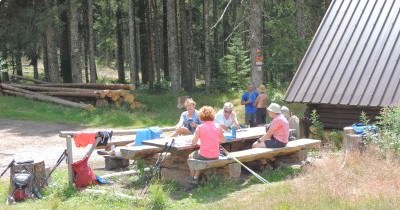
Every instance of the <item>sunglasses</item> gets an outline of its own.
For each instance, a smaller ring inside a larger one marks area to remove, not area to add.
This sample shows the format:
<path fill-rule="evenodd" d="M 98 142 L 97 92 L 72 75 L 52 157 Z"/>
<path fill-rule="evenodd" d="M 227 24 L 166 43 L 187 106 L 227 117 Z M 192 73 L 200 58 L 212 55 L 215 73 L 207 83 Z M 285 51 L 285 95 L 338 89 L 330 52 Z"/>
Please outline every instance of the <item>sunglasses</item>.
<path fill-rule="evenodd" d="M 230 111 L 224 110 L 224 113 L 232 113 L 232 111 Z"/>

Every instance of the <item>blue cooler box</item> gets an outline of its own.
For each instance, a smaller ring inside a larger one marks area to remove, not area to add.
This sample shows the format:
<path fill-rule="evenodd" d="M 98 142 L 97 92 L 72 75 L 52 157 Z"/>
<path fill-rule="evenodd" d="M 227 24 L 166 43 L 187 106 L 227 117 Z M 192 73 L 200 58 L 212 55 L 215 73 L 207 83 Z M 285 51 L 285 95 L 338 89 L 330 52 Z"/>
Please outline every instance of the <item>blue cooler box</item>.
<path fill-rule="evenodd" d="M 146 129 L 141 129 L 137 130 L 136 135 L 135 145 L 137 146 L 142 145 L 142 141 L 151 139 L 151 133 L 150 129 L 144 128 Z"/>

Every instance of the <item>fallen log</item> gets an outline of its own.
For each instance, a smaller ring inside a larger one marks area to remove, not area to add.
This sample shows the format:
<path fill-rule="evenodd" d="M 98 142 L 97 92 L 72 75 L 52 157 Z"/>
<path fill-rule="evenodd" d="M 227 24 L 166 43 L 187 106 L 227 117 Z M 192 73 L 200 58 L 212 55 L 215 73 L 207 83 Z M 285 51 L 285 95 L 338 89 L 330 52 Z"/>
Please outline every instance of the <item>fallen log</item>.
<path fill-rule="evenodd" d="M 44 91 L 53 92 L 57 91 L 72 92 L 94 92 L 98 90 L 93 89 L 83 89 L 77 88 L 51 87 L 46 87 L 34 85 L 17 84 L 13 83 L 12 84 L 8 84 L 16 87 L 31 90 L 40 91 Z"/>
<path fill-rule="evenodd" d="M 48 82 L 40 80 L 38 80 L 34 79 L 21 76 L 17 75 L 11 75 L 11 77 L 24 80 L 29 81 L 40 84 L 48 84 Z"/>
<path fill-rule="evenodd" d="M 73 97 L 77 97 L 94 98 L 100 98 L 100 95 L 94 92 L 75 92 L 67 92 L 59 91 L 56 91 L 52 92 L 39 92 L 42 94 L 52 96 L 58 96 Z"/>
<path fill-rule="evenodd" d="M 41 84 L 41 86 L 52 87 L 66 87 L 81 88 L 100 89 L 105 89 L 116 90 L 120 89 L 129 90 L 133 90 L 135 89 L 134 85 L 124 84 L 106 84 L 88 83 L 49 83 L 47 84 Z"/>
<path fill-rule="evenodd" d="M 51 102 L 67 106 L 79 108 L 84 109 L 88 111 L 92 111 L 96 109 L 92 106 L 94 105 L 88 104 L 78 103 L 58 98 L 50 96 L 49 96 L 35 92 L 30 91 L 19 88 L 14 87 L 10 85 L 4 84 L 0 84 L 3 89 L 3 92 L 14 95 L 21 96 L 33 99 L 41 100 L 42 101 Z"/>

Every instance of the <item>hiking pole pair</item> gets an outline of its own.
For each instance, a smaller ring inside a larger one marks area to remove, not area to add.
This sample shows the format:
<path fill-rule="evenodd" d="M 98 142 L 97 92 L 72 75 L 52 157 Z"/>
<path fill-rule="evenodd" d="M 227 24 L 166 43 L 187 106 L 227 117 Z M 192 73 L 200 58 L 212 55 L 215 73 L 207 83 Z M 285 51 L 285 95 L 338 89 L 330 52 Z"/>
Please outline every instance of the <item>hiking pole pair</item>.
<path fill-rule="evenodd" d="M 242 166 L 248 171 L 252 174 L 264 184 L 269 184 L 270 182 L 252 170 L 241 162 L 236 158 L 232 156 L 230 156 L 230 154 L 224 147 L 220 146 L 220 149 L 224 152 L 227 157 L 232 159 L 236 162 L 240 164 Z"/>
<path fill-rule="evenodd" d="M 55 170 L 65 158 L 67 158 L 68 154 L 67 155 L 67 150 L 64 150 L 63 152 L 57 161 L 55 165 L 49 173 L 45 178 L 44 184 L 48 184 L 48 180 L 52 174 Z M 65 160 L 69 161 L 68 160 L 68 159 Z"/>
<path fill-rule="evenodd" d="M 8 169 L 12 167 L 15 163 L 15 160 L 12 160 L 6 168 L 1 174 L 0 177 L 1 177 L 5 174 Z"/>
<path fill-rule="evenodd" d="M 150 182 L 155 175 L 157 174 L 162 162 L 164 162 L 166 158 L 168 153 L 171 149 L 174 143 L 175 143 L 175 139 L 172 139 L 171 143 L 168 146 L 168 142 L 165 142 L 164 148 L 163 149 L 159 155 L 153 167 L 153 170 L 150 176 L 148 176 L 146 181 L 145 186 L 142 190 L 140 194 L 142 197 L 146 194 L 150 184 Z"/>

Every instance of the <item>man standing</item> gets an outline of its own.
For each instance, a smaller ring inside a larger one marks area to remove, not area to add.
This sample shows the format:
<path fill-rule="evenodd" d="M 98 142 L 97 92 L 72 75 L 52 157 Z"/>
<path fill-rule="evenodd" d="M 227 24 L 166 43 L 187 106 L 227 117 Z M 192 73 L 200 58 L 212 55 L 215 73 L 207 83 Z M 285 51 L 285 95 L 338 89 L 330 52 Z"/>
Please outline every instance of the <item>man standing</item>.
<path fill-rule="evenodd" d="M 241 104 L 244 105 L 245 105 L 245 121 L 252 127 L 256 126 L 256 107 L 254 106 L 254 102 L 255 102 L 258 95 L 259 94 L 255 91 L 254 86 L 251 82 L 247 86 L 247 91 L 242 95 Z"/>

